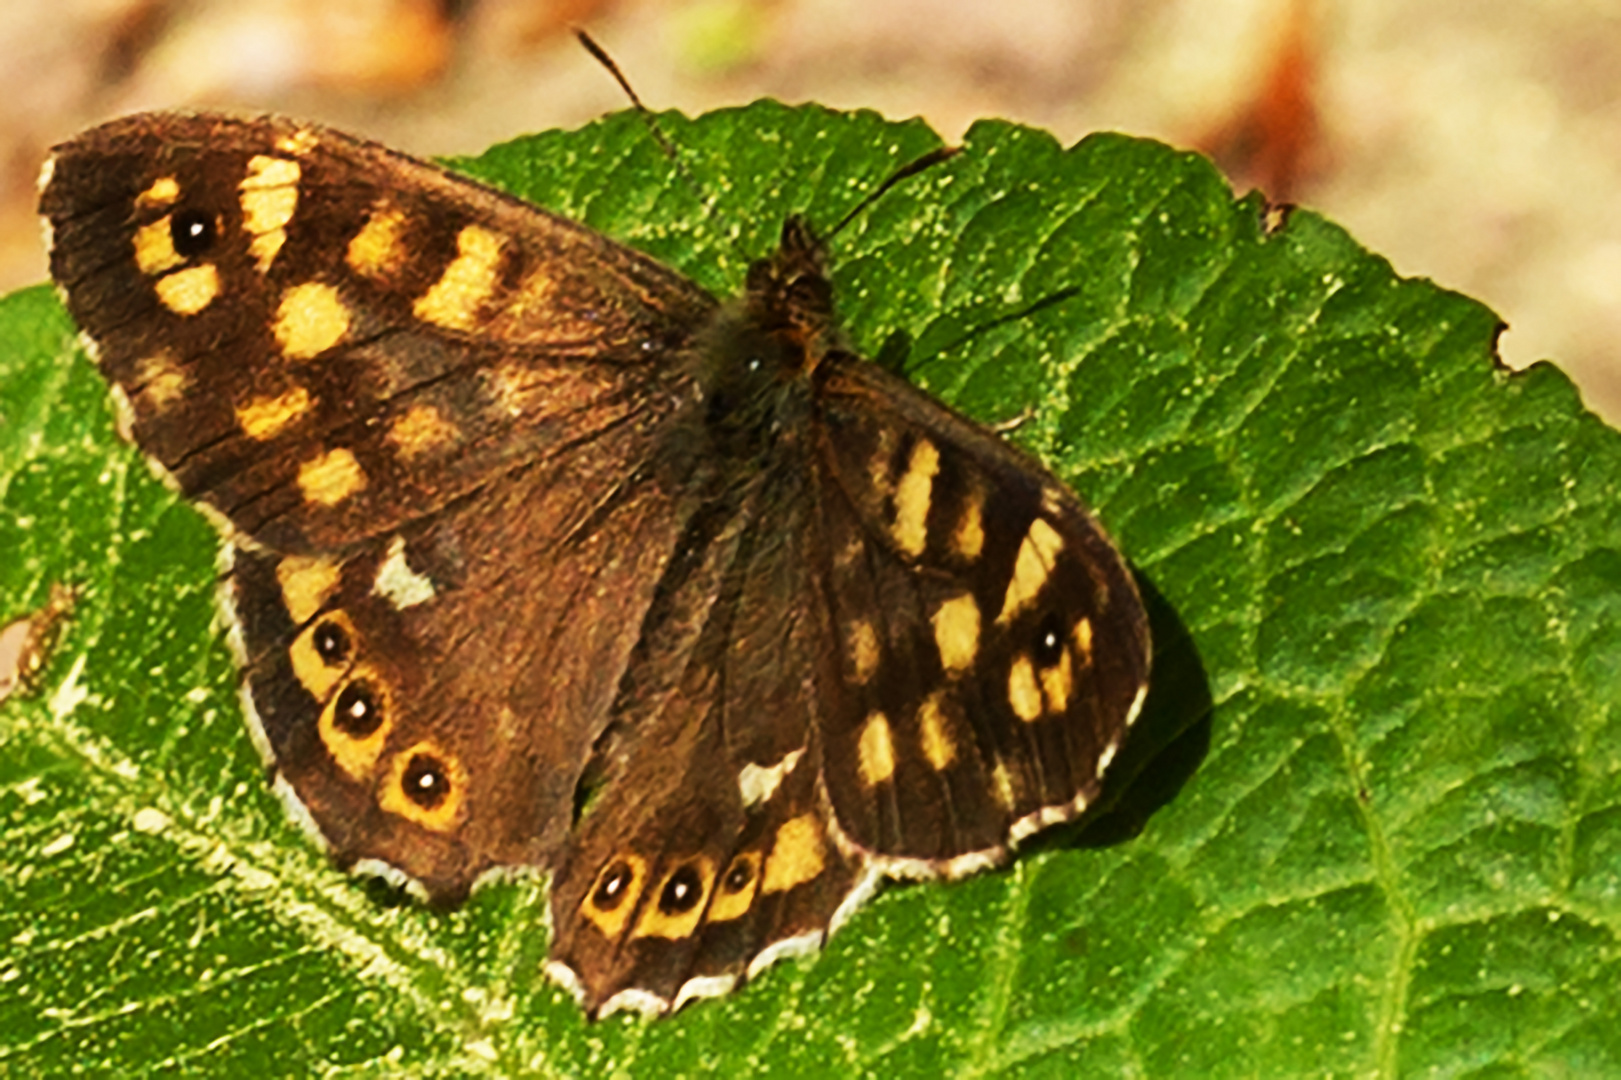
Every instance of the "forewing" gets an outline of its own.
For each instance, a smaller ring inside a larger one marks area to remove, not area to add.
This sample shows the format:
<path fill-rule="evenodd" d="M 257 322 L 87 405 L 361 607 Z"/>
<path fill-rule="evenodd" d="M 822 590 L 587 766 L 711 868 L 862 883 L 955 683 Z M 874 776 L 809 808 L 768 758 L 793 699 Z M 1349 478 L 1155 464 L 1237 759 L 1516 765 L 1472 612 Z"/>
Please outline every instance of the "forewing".
<path fill-rule="evenodd" d="M 77 322 L 95 344 L 99 367 L 129 403 L 125 421 L 137 442 L 174 477 L 182 491 L 218 511 L 245 538 L 286 552 L 315 553 L 380 535 L 435 511 L 512 468 L 569 451 L 617 425 L 640 422 L 668 372 L 661 362 L 714 307 L 707 294 L 668 268 L 579 226 L 445 171 L 334 132 L 281 120 L 157 114 L 132 117 L 91 130 L 55 149 L 40 203 L 52 231 L 51 269 Z"/>

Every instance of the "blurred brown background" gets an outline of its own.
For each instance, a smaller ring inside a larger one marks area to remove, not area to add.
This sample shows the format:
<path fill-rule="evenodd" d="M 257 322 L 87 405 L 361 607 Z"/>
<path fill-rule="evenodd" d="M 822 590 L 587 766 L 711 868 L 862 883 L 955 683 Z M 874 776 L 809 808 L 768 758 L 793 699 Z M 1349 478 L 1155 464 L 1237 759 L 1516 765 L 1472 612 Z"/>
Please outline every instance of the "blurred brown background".
<path fill-rule="evenodd" d="M 1213 151 L 1239 186 L 1323 210 L 1407 275 L 1426 276 L 1487 301 L 1512 325 L 1500 348 L 1513 366 L 1553 357 L 1580 383 L 1588 404 L 1614 420 L 1621 416 L 1621 10 L 1616 0 L 1431 0 L 848 0 L 55 0 L 0 9 L 0 64 L 7 98 L 0 106 L 0 292 L 45 278 L 46 269 L 33 209 L 35 176 L 48 146 L 90 123 L 131 110 L 164 106 L 217 106 L 286 112 L 335 124 L 418 154 L 471 153 L 526 131 L 577 124 L 625 103 L 616 85 L 569 37 L 570 25 L 586 26 L 615 56 L 649 105 L 694 113 L 763 96 L 926 117 L 949 140 L 979 116 L 1002 116 L 1050 129 L 1068 144 L 1094 129 L 1116 129 Z"/>

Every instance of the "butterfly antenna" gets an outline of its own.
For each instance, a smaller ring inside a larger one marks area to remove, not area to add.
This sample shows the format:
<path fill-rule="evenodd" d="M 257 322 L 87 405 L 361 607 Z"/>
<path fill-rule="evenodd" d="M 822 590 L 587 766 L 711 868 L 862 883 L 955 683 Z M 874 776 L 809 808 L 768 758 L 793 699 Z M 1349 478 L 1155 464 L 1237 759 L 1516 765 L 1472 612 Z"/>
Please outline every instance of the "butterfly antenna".
<path fill-rule="evenodd" d="M 643 103 L 616 62 L 585 30 L 576 28 L 574 32 L 578 41 L 609 73 L 621 88 L 647 127 L 650 133 L 698 203 L 707 210 L 713 209 L 710 204 L 685 168 L 673 143 L 665 134 L 659 124 L 654 113 Z"/>
<path fill-rule="evenodd" d="M 835 236 L 880 198 L 899 183 L 929 168 L 948 160 L 959 152 L 959 147 L 940 147 L 899 168 L 868 194 L 854 207 L 844 215 L 822 239 L 825 242 Z"/>

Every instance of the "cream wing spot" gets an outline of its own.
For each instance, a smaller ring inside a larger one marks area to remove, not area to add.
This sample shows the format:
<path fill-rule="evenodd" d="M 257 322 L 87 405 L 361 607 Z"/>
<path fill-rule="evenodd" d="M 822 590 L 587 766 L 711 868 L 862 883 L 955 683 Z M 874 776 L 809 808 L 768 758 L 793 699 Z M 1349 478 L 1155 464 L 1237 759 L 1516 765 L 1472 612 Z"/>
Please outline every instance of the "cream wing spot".
<path fill-rule="evenodd" d="M 344 448 L 337 448 L 301 463 L 296 481 L 306 501 L 328 507 L 334 506 L 365 488 L 367 482 L 365 474 L 352 452 Z"/>
<path fill-rule="evenodd" d="M 355 272 L 370 278 L 383 277 L 397 269 L 405 260 L 406 250 L 403 240 L 407 219 L 403 211 L 386 205 L 379 205 L 373 209 L 362 228 L 351 240 L 347 248 L 346 261 Z"/>
<path fill-rule="evenodd" d="M 739 771 L 737 778 L 739 793 L 745 808 L 751 807 L 769 800 L 775 793 L 782 781 L 796 766 L 804 752 L 802 747 L 789 753 L 773 765 L 764 766 L 751 762 L 744 765 Z"/>
<path fill-rule="evenodd" d="M 1093 630 L 1091 620 L 1083 615 L 1076 623 L 1071 632 L 1070 639 L 1079 664 L 1084 667 L 1092 665 L 1092 644 Z"/>
<path fill-rule="evenodd" d="M 966 670 L 978 655 L 981 629 L 981 617 L 977 602 L 971 594 L 964 593 L 945 602 L 937 609 L 931 620 L 937 648 L 945 671 L 954 674 Z"/>
<path fill-rule="evenodd" d="M 894 517 L 891 530 L 897 545 L 904 554 L 915 557 L 921 554 L 927 542 L 927 516 L 932 499 L 934 479 L 939 469 L 939 451 L 931 441 L 920 438 L 913 447 L 906 470 L 896 487 L 894 499 Z"/>
<path fill-rule="evenodd" d="M 499 263 L 507 241 L 502 235 L 477 225 L 467 225 L 457 236 L 458 252 L 435 283 L 415 301 L 413 309 L 416 316 L 426 322 L 452 329 L 470 329 L 478 323 L 481 310 L 495 290 Z"/>
<path fill-rule="evenodd" d="M 881 655 L 877 633 L 871 622 L 864 619 L 858 619 L 851 622 L 847 630 L 846 644 L 855 681 L 859 684 L 866 684 L 877 670 Z"/>
<path fill-rule="evenodd" d="M 177 178 L 171 175 L 159 177 L 136 197 L 137 206 L 144 209 L 163 209 L 173 205 L 178 200 L 180 188 Z"/>
<path fill-rule="evenodd" d="M 937 691 L 924 700 L 918 715 L 921 745 L 925 758 L 936 772 L 943 771 L 956 761 L 957 749 L 944 709 L 944 692 Z"/>
<path fill-rule="evenodd" d="M 251 235 L 250 250 L 261 273 L 267 272 L 286 239 L 285 226 L 292 220 L 298 204 L 301 167 L 295 160 L 256 154 L 249 162 L 247 174 L 239 186 L 239 201 L 242 213 L 244 231 Z"/>
<path fill-rule="evenodd" d="M 406 557 L 406 543 L 403 537 L 396 535 L 391 541 L 385 560 L 379 567 L 374 580 L 373 593 L 387 600 L 396 610 L 403 610 L 431 600 L 436 594 L 434 583 L 430 578 L 411 569 Z"/>
<path fill-rule="evenodd" d="M 293 622 L 299 624 L 307 622 L 326 604 L 337 587 L 340 576 L 340 565 L 328 557 L 295 555 L 284 558 L 277 564 L 275 573 L 282 592 L 283 602 Z"/>
<path fill-rule="evenodd" d="M 133 241 L 137 268 L 145 275 L 152 276 L 180 265 L 185 261 L 173 245 L 172 216 L 166 216 L 137 228 Z"/>
<path fill-rule="evenodd" d="M 190 385 L 190 378 L 180 366 L 171 352 L 164 350 L 138 361 L 136 368 L 136 387 L 133 393 L 155 412 L 161 412 L 182 399 Z"/>
<path fill-rule="evenodd" d="M 306 155 L 320 143 L 315 131 L 305 128 L 277 140 L 276 148 L 282 152 L 301 157 Z"/>
<path fill-rule="evenodd" d="M 1057 663 L 1042 669 L 1040 673 L 1045 710 L 1049 714 L 1062 712 L 1068 709 L 1075 683 L 1073 662 L 1069 650 L 1063 650 Z"/>
<path fill-rule="evenodd" d="M 301 360 L 316 356 L 340 342 L 348 331 L 352 314 L 334 285 L 316 282 L 307 282 L 287 288 L 279 302 L 273 333 L 285 356 L 290 359 Z"/>
<path fill-rule="evenodd" d="M 1051 567 L 1064 547 L 1063 537 L 1044 519 L 1038 517 L 1032 521 L 1017 553 L 1013 575 L 1007 587 L 998 621 L 1005 624 L 1037 598 L 1048 579 Z"/>
<path fill-rule="evenodd" d="M 1006 810 L 1012 810 L 1016 803 L 1015 792 L 1011 776 L 1005 762 L 998 760 L 992 772 L 991 778 L 993 791 L 999 804 Z"/>
<path fill-rule="evenodd" d="M 443 416 L 435 406 L 418 403 L 392 422 L 386 437 L 401 458 L 408 461 L 445 448 L 453 442 L 459 433 L 457 427 Z"/>
<path fill-rule="evenodd" d="M 977 488 L 971 489 L 964 502 L 962 513 L 952 534 L 952 548 L 962 558 L 971 562 L 978 559 L 982 552 L 985 538 L 983 523 L 984 493 Z"/>
<path fill-rule="evenodd" d="M 869 788 L 891 779 L 895 770 L 895 761 L 892 731 L 887 717 L 881 711 L 874 711 L 868 717 L 863 726 L 859 739 L 859 768 L 863 784 Z"/>
<path fill-rule="evenodd" d="M 274 397 L 257 397 L 236 408 L 236 415 L 239 427 L 251 440 L 264 441 L 273 438 L 310 411 L 312 399 L 306 388 L 296 387 Z"/>
<path fill-rule="evenodd" d="M 1023 721 L 1032 722 L 1039 719 L 1044 714 L 1044 703 L 1034 664 L 1029 656 L 1021 654 L 1015 658 L 1011 667 L 1008 682 L 1008 700 L 1015 714 Z"/>
<path fill-rule="evenodd" d="M 762 879 L 761 891 L 768 894 L 782 892 L 815 879 L 825 868 L 824 831 L 813 813 L 806 813 L 787 821 L 777 830 Z"/>
<path fill-rule="evenodd" d="M 217 269 L 212 263 L 180 270 L 160 278 L 153 284 L 160 301 L 173 312 L 182 315 L 193 315 L 205 309 L 219 296 L 220 284 Z"/>

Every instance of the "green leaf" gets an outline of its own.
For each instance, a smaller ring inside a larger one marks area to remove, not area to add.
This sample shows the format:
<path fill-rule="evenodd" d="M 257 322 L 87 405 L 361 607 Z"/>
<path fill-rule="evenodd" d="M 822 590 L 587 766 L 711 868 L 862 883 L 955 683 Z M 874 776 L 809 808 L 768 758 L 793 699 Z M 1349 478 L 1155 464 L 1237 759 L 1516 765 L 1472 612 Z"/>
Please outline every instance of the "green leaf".
<path fill-rule="evenodd" d="M 834 241 L 835 285 L 851 342 L 986 421 L 1031 414 L 1014 435 L 1075 483 L 1140 570 L 1155 618 L 1156 686 L 1122 768 L 1116 811 L 1082 832 L 1044 838 L 1007 870 L 956 884 L 889 887 L 810 960 L 779 965 L 737 994 L 656 1023 L 618 1017 L 593 1025 L 542 976 L 544 891 L 533 879 L 492 885 L 455 913 L 431 912 L 333 870 L 284 817 L 243 730 L 228 653 L 212 628 L 215 537 L 114 435 L 108 396 L 51 293 L 29 289 L 0 304 L 0 614 L 37 608 L 56 581 L 83 593 L 36 691 L 0 704 L 0 1073 L 95 1073 L 628 1074 L 1245 1076 L 1592 1075 L 1621 1072 L 1621 696 L 1621 444 L 1550 365 L 1512 376 L 1493 364 L 1494 315 L 1473 301 L 1395 275 L 1331 224 L 1302 211 L 1269 236 L 1256 199 L 1236 201 L 1204 161 L 1148 142 L 1097 135 L 1066 152 L 1042 132 L 982 122 L 956 157 L 889 194 Z M 937 138 L 920 124 L 763 103 L 698 119 L 661 117 L 693 183 L 682 182 L 632 115 L 504 145 L 461 166 L 642 248 L 730 295 L 791 211 L 826 226 Z"/>

